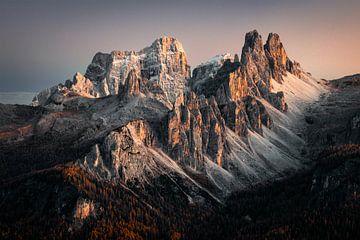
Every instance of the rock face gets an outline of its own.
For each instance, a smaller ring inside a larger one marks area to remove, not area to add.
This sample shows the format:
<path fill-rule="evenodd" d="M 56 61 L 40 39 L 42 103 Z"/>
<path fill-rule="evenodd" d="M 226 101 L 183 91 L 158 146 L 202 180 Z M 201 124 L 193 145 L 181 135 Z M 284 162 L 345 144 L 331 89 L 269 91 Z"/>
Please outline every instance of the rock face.
<path fill-rule="evenodd" d="M 259 101 L 254 98 L 254 97 L 249 96 L 244 99 L 246 110 L 250 125 L 252 129 L 259 133 L 262 133 L 262 125 L 264 125 L 269 128 L 271 127 L 272 123 L 272 121 L 263 104 Z"/>
<path fill-rule="evenodd" d="M 222 156 L 224 148 L 224 130 L 225 126 L 220 111 L 214 98 L 213 97 L 209 99 L 198 97 L 192 92 L 182 97 L 180 97 L 174 106 L 173 110 L 169 113 L 166 122 L 166 133 L 165 137 L 167 140 L 168 151 L 175 160 L 180 161 L 183 165 L 188 166 L 196 170 L 202 170 L 204 167 L 204 158 L 207 157 L 221 166 L 222 162 Z"/>
<path fill-rule="evenodd" d="M 284 75 L 286 76 L 288 58 L 282 43 L 281 44 L 280 38 L 278 34 L 270 33 L 268 37 L 267 41 L 264 47 L 266 55 L 269 61 L 269 65 L 271 72 L 273 80 L 274 79 L 279 82 L 282 82 L 283 80 L 282 76 Z"/>
<path fill-rule="evenodd" d="M 144 86 L 142 86 L 143 84 L 141 80 L 137 75 L 135 70 L 131 70 L 128 75 L 128 76 L 125 81 L 124 84 L 122 84 L 120 88 L 119 95 L 121 98 L 126 99 L 137 96 L 140 94 L 141 90 L 143 91 L 141 92 L 145 92 Z"/>
<path fill-rule="evenodd" d="M 148 167 L 146 159 L 152 156 L 146 149 L 146 146 L 151 146 L 155 144 L 155 138 L 149 125 L 145 121 L 139 120 L 129 122 L 129 123 L 122 127 L 109 133 L 105 138 L 101 144 L 94 145 L 91 151 L 82 159 L 78 160 L 78 164 L 84 167 L 100 177 L 106 179 L 113 179 L 115 178 L 123 180 L 125 182 L 128 180 L 140 179 L 144 177 L 144 173 Z"/>
<path fill-rule="evenodd" d="M 197 170 L 203 171 L 205 161 L 207 158 L 221 167 L 223 163 L 223 156 L 226 146 L 225 128 L 228 127 L 240 136 L 246 136 L 249 129 L 262 134 L 262 129 L 263 125 L 269 128 L 272 126 L 272 121 L 267 111 L 261 102 L 250 96 L 244 98 L 243 100 L 231 101 L 231 100 L 224 104 L 218 106 L 216 99 L 213 95 L 209 98 L 199 97 L 194 93 L 190 92 L 177 100 L 173 108 L 169 113 L 166 120 L 165 139 L 170 156 L 185 165 Z"/>
<path fill-rule="evenodd" d="M 222 115 L 227 126 L 238 135 L 241 136 L 246 136 L 247 132 L 248 132 L 248 128 L 247 128 L 249 120 L 246 112 L 245 103 L 241 101 L 231 101 L 226 104 L 222 105 L 221 104 L 221 109 Z"/>
<path fill-rule="evenodd" d="M 240 60 L 238 55 L 233 56 L 229 54 L 218 55 L 194 69 L 192 78 L 181 43 L 170 37 L 159 38 L 150 46 L 139 51 L 114 51 L 110 53 L 97 53 L 88 67 L 85 74 L 76 73 L 73 80 L 40 93 L 37 98 L 38 105 L 51 105 L 60 109 L 64 107 L 64 102 L 79 96 L 83 99 L 98 98 L 110 95 L 117 95 L 121 106 L 114 108 L 115 113 L 119 108 L 121 113 L 115 114 L 105 111 L 106 116 L 96 117 L 101 123 L 103 129 L 121 122 L 121 126 L 111 130 L 102 141 L 94 145 L 91 150 L 84 158 L 79 160 L 79 164 L 104 179 L 121 179 L 125 181 L 141 178 L 144 173 L 152 173 L 152 159 L 156 158 L 150 148 L 157 148 L 165 152 L 180 165 L 202 172 L 206 171 L 206 164 L 210 162 L 220 167 L 225 167 L 226 156 L 238 152 L 227 149 L 228 143 L 226 132 L 231 129 L 235 134 L 231 144 L 235 146 L 240 141 L 250 136 L 250 131 L 263 137 L 263 127 L 271 129 L 274 123 L 262 101 L 267 101 L 277 109 L 285 113 L 288 109 L 284 92 L 273 92 L 272 81 L 274 80 L 281 84 L 287 72 L 303 74 L 299 66 L 288 58 L 278 35 L 271 33 L 264 46 L 261 35 L 255 30 L 246 34 Z M 161 131 L 148 124 L 154 122 L 160 126 Z M 94 103 L 84 103 L 84 108 Z M 159 114 L 159 107 L 164 114 Z"/>
<path fill-rule="evenodd" d="M 288 57 L 278 34 L 270 33 L 265 45 L 263 45 L 262 38 L 256 30 L 246 34 L 241 56 L 241 60 L 237 57 L 233 60 L 229 58 L 223 61 L 218 61 L 218 65 L 200 65 L 200 67 L 194 69 L 191 84 L 192 90 L 198 94 L 202 94 L 208 97 L 214 95 L 219 105 L 224 104 L 230 101 L 237 101 L 247 96 L 263 97 L 275 107 L 284 113 L 288 109 L 283 92 L 272 92 L 272 79 L 282 84 L 283 76 L 287 76 L 287 71 L 300 78 L 305 74 L 298 63 L 291 61 Z"/>
<path fill-rule="evenodd" d="M 271 86 L 270 81 L 270 77 L 269 64 L 265 55 L 262 39 L 261 35 L 255 30 L 254 31 L 247 33 L 245 37 L 245 42 L 242 51 L 241 59 L 241 63 L 244 69 L 248 82 L 253 94 L 256 96 L 263 95 L 261 96 L 266 96 Z"/>
<path fill-rule="evenodd" d="M 183 93 L 187 80 L 190 76 L 190 68 L 187 63 L 186 55 L 180 42 L 174 38 L 170 37 L 163 37 L 156 40 L 152 45 L 137 52 L 133 51 L 114 51 L 110 53 L 97 53 L 88 67 L 84 76 L 79 73 L 76 74 L 72 82 L 67 81 L 66 86 L 61 86 L 69 91 L 85 97 L 95 97 L 95 98 L 119 94 L 122 87 L 126 83 L 127 79 L 132 78 L 136 75 L 142 81 L 147 82 L 150 90 L 156 90 L 156 94 L 160 88 L 168 101 L 174 102 L 177 96 Z M 55 88 L 40 93 L 35 100 L 35 105 L 47 105 L 49 96 L 55 93 L 63 94 Z"/>
<path fill-rule="evenodd" d="M 283 80 L 283 76 L 287 76 L 287 72 L 291 73 L 301 79 L 302 72 L 303 72 L 301 68 L 299 63 L 292 61 L 288 57 L 278 34 L 274 33 L 270 33 L 268 37 L 267 41 L 264 47 L 266 55 L 268 59 L 271 72 L 273 79 L 281 83 Z"/>
<path fill-rule="evenodd" d="M 208 81 L 216 75 L 218 71 L 223 65 L 227 60 L 231 60 L 234 58 L 228 52 L 227 54 L 217 55 L 212 58 L 208 61 L 204 63 L 201 64 L 194 69 L 191 80 L 190 84 L 194 89 L 198 85 Z"/>

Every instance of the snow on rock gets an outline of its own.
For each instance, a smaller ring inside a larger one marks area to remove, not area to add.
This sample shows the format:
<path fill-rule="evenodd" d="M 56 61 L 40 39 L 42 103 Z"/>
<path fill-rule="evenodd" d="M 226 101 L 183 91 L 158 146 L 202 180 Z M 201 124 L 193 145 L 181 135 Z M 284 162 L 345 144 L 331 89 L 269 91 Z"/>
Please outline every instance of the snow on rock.
<path fill-rule="evenodd" d="M 157 93 L 161 91 L 169 102 L 174 102 L 177 96 L 183 92 L 185 88 L 187 79 L 190 77 L 190 67 L 187 63 L 186 55 L 181 43 L 173 37 L 161 37 L 153 42 L 151 46 L 145 48 L 139 51 L 112 51 L 110 54 L 106 53 L 97 53 L 94 57 L 91 64 L 87 68 L 85 75 L 79 73 L 75 74 L 73 81 L 67 81 L 64 85 L 60 84 L 58 87 L 66 88 L 67 90 L 83 97 L 101 97 L 120 94 L 120 90 L 131 72 L 140 78 L 144 83 L 149 85 L 149 91 Z M 34 100 L 34 104 L 39 105 L 47 105 L 52 95 L 59 94 L 66 95 L 56 87 L 45 90 L 36 96 Z"/>
<path fill-rule="evenodd" d="M 234 57 L 229 53 L 224 53 L 226 54 L 220 54 L 213 57 L 209 60 L 203 63 L 194 68 L 193 73 L 193 75 L 191 81 L 192 88 L 196 88 L 196 86 L 205 82 L 208 81 L 208 78 L 214 78 L 218 71 L 222 66 L 226 60 L 233 61 Z"/>
<path fill-rule="evenodd" d="M 190 71 L 182 45 L 175 38 L 165 37 L 158 39 L 150 46 L 139 51 L 114 51 L 109 54 L 96 53 L 84 76 L 77 72 L 72 82 L 49 89 L 38 95 L 36 102 L 40 105 L 50 105 L 58 108 L 85 109 L 96 127 L 80 138 L 79 142 L 91 139 L 98 139 L 86 155 L 77 160 L 77 164 L 100 179 L 106 181 L 135 182 L 141 185 L 151 184 L 154 179 L 163 176 L 174 184 L 191 202 L 197 201 L 195 191 L 205 192 L 215 199 L 220 199 L 235 190 L 247 187 L 254 184 L 283 176 L 285 172 L 296 171 L 304 166 L 303 150 L 307 145 L 302 137 L 304 114 L 307 106 L 317 100 L 319 96 L 327 91 L 318 81 L 302 71 L 298 65 L 289 60 L 277 34 L 271 34 L 264 49 L 261 37 L 255 30 L 246 35 L 241 62 L 237 55 L 233 57 L 229 54 L 218 55 L 195 68 L 190 83 L 190 90 L 185 90 L 190 76 Z M 59 121 L 60 125 L 67 122 Z M 195 176 L 201 176 L 201 181 Z"/>

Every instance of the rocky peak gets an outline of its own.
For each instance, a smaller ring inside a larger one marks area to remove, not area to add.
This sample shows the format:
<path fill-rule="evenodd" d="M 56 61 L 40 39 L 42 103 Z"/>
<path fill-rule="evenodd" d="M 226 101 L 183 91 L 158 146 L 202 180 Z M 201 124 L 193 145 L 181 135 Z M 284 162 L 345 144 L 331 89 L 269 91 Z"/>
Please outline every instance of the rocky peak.
<path fill-rule="evenodd" d="M 185 54 L 185 52 L 181 43 L 181 42 L 176 39 L 176 38 L 168 36 L 163 36 L 158 39 L 157 39 L 152 43 L 151 47 L 157 49 L 161 52 L 165 54 L 167 54 L 167 52 L 171 51 L 175 53 L 177 52 Z"/>
<path fill-rule="evenodd" d="M 128 83 L 133 84 L 131 77 L 128 82 L 128 76 L 137 76 L 140 80 L 142 85 L 147 85 L 150 91 L 154 90 L 157 94 L 161 93 L 164 99 L 171 103 L 175 101 L 177 96 L 182 94 L 190 76 L 190 67 L 187 63 L 186 55 L 182 45 L 178 40 L 172 37 L 161 37 L 153 42 L 150 46 L 138 51 L 113 51 L 110 53 L 96 53 L 86 71 L 85 76 L 77 72 L 72 83 L 68 82 L 66 85 L 71 87 L 68 91 L 73 91 L 77 94 L 84 97 L 102 97 L 110 95 L 118 95 L 124 90 L 123 86 Z M 46 96 L 49 94 L 45 93 L 41 96 Z"/>
<path fill-rule="evenodd" d="M 119 179 L 125 181 L 135 179 L 135 178 L 140 179 L 145 177 L 144 171 L 148 168 L 146 158 L 150 161 L 151 155 L 146 148 L 156 144 L 155 136 L 151 128 L 147 122 L 142 120 L 134 120 L 117 129 L 110 132 L 103 140 L 100 144 L 94 145 L 89 153 L 77 161 L 77 164 L 92 172 L 96 175 L 104 179 Z"/>
<path fill-rule="evenodd" d="M 245 42 L 243 48 L 243 53 L 254 51 L 262 52 L 263 50 L 263 44 L 261 35 L 256 31 L 258 30 L 254 30 L 245 34 Z M 241 59 L 244 60 L 246 59 Z"/>
<path fill-rule="evenodd" d="M 286 76 L 286 72 L 287 70 L 286 66 L 288 59 L 288 58 L 282 43 L 281 43 L 279 35 L 275 33 L 270 33 L 268 37 L 267 41 L 264 47 L 265 49 L 266 55 L 269 61 L 269 63 L 273 79 L 274 79 L 279 82 L 283 81 L 282 75 Z"/>
<path fill-rule="evenodd" d="M 242 49 L 241 62 L 243 68 L 246 74 L 250 88 L 255 95 L 265 95 L 268 89 L 270 89 L 270 75 L 269 64 L 267 60 L 263 46 L 262 36 L 255 30 L 246 34 L 245 39 L 244 45 Z"/>
<path fill-rule="evenodd" d="M 272 76 L 272 78 L 281 83 L 283 80 L 283 76 L 287 76 L 287 71 L 300 78 L 302 77 L 303 72 L 299 63 L 290 60 L 286 53 L 285 49 L 282 43 L 278 34 L 274 33 L 270 33 L 268 37 L 267 41 L 264 47 L 269 63 Z"/>
<path fill-rule="evenodd" d="M 163 37 L 154 41 L 154 42 L 151 46 L 139 52 L 146 57 L 141 61 L 141 71 L 142 77 L 149 79 L 149 81 L 157 84 L 161 87 L 169 101 L 173 103 L 179 95 L 183 93 L 188 80 L 191 74 L 190 67 L 187 63 L 186 55 L 182 45 L 178 40 L 172 37 Z"/>
<path fill-rule="evenodd" d="M 284 49 L 277 34 L 270 34 L 266 45 L 266 51 L 263 45 L 261 35 L 255 30 L 246 34 L 242 53 L 241 62 L 237 57 L 220 61 L 208 61 L 208 63 L 201 65 L 194 69 L 193 76 L 191 80 L 191 89 L 199 95 L 203 95 L 208 98 L 215 95 L 216 100 L 219 105 L 223 105 L 233 101 L 235 102 L 242 101 L 244 97 L 249 96 L 263 97 L 278 109 L 284 112 L 287 111 L 287 106 L 283 92 L 272 93 L 271 75 L 275 76 L 278 79 L 282 79 L 282 75 L 286 75 L 286 67 L 289 62 Z M 237 109 L 239 108 L 231 105 L 230 109 Z"/>
<path fill-rule="evenodd" d="M 67 82 L 65 85 L 68 88 L 74 92 L 85 97 L 98 97 L 98 93 L 96 92 L 94 92 L 94 86 L 93 82 L 80 73 L 78 72 L 74 75 L 72 83 Z"/>

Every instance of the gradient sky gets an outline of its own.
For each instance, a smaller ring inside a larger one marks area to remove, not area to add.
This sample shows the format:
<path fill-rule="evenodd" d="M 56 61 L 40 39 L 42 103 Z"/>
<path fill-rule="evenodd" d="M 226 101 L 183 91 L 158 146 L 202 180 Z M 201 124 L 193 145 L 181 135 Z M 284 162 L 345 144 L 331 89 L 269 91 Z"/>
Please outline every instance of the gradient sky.
<path fill-rule="evenodd" d="M 245 33 L 254 29 L 258 30 L 265 41 L 269 32 L 278 32 L 290 58 L 300 62 L 305 70 L 320 78 L 332 79 L 345 75 L 360 72 L 360 0 L 354 0 L 242 0 L 175 0 L 137 0 L 127 1 L 63 0 L 59 1 L 53 0 L 0 0 L 0 91 L 37 91 L 64 81 L 72 77 L 76 71 L 84 73 L 94 54 L 99 51 L 108 52 L 112 50 L 138 50 L 151 44 L 155 38 L 165 35 L 174 36 L 182 42 L 192 69 L 198 64 L 217 54 L 226 52 L 235 53 L 241 52 Z"/>

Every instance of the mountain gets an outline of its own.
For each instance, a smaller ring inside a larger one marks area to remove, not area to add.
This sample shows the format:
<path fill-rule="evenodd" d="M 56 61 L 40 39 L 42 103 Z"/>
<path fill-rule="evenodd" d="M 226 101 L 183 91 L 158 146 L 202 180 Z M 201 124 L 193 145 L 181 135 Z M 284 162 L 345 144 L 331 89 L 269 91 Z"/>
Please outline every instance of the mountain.
<path fill-rule="evenodd" d="M 246 34 L 241 55 L 221 54 L 196 67 L 191 74 L 182 44 L 173 37 L 162 37 L 140 51 L 113 51 L 109 53 L 97 53 L 84 74 L 76 73 L 73 79 L 40 92 L 33 100 L 33 106 L 0 105 L 0 139 L 1 179 L 0 226 L 2 238 L 9 239 L 25 238 L 90 239 L 126 238 L 133 239 L 192 239 L 211 238 L 229 229 L 229 239 L 236 229 L 243 231 L 242 221 L 238 227 L 216 217 L 218 213 L 231 219 L 235 217 L 222 211 L 234 204 L 231 199 L 241 199 L 241 194 L 267 184 L 270 189 L 283 181 L 288 186 L 297 188 L 286 181 L 314 168 L 310 160 L 328 146 L 325 141 L 333 130 L 324 130 L 335 123 L 320 123 L 322 111 L 334 94 L 334 86 L 314 78 L 303 70 L 299 64 L 288 57 L 278 34 L 270 33 L 264 45 L 261 35 L 255 30 Z M 348 126 L 349 132 L 343 143 L 358 141 L 357 119 L 350 115 L 358 110 L 349 107 L 349 116 L 356 120 Z M 201 228 L 210 226 L 214 222 L 224 224 L 222 231 L 202 233 Z M 327 135 L 318 142 L 316 132 L 323 130 Z M 338 120 L 336 124 L 341 128 L 343 121 Z M 250 210 L 257 206 L 249 205 Z"/>
<path fill-rule="evenodd" d="M 347 86 L 358 86 L 360 83 L 360 74 L 353 74 L 355 75 L 346 76 L 339 79 L 336 79 L 329 82 L 335 87 L 339 87 L 343 88 Z"/>

